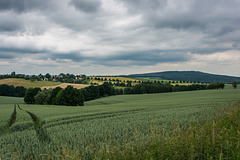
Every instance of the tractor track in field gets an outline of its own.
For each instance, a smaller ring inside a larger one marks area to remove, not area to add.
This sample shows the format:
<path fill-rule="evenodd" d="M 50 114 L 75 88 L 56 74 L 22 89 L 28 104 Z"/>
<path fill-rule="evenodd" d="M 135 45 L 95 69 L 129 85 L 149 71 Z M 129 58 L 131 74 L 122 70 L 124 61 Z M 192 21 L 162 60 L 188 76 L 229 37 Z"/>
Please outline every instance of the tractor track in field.
<path fill-rule="evenodd" d="M 67 117 L 54 120 L 46 121 L 46 124 L 42 127 L 46 128 L 49 128 L 62 125 L 78 122 L 80 122 L 97 119 L 101 119 L 106 118 L 113 117 L 130 114 L 135 114 L 147 109 L 143 108 L 141 109 L 129 110 L 125 111 L 113 112 L 107 112 L 94 114 L 86 115 L 82 115 L 70 117 Z M 25 122 L 27 123 L 16 124 L 12 127 L 10 131 L 13 132 L 20 132 L 29 129 L 33 129 L 33 124 L 30 122 Z"/>

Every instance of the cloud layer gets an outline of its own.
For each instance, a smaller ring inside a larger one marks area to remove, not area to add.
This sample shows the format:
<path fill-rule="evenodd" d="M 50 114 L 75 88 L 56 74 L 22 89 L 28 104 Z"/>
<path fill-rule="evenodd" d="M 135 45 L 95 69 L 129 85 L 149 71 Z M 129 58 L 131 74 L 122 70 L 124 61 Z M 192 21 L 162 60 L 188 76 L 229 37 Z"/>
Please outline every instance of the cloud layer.
<path fill-rule="evenodd" d="M 62 0 L 49 0 L 44 2 L 37 0 L 0 0 L 0 62 L 1 74 L 13 72 L 31 74 L 48 73 L 57 74 L 61 72 L 66 72 L 78 74 L 84 73 L 88 75 L 95 74 L 108 74 L 112 75 L 149 72 L 169 70 L 198 70 L 207 72 L 240 76 L 238 69 L 240 65 L 239 61 L 240 57 L 240 7 L 240 1 L 236 0 L 214 0 L 210 1 L 206 0 L 187 0 L 183 2 L 176 0 Z"/>

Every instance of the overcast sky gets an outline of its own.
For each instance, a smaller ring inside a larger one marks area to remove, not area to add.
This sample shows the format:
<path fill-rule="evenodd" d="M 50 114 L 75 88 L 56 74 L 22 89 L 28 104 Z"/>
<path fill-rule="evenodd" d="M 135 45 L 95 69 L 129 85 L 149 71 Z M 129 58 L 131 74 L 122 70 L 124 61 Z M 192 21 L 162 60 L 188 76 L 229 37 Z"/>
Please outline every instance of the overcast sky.
<path fill-rule="evenodd" d="M 0 0 L 0 74 L 10 74 L 13 70 L 17 73 L 34 74 L 44 74 L 48 73 L 53 74 L 66 73 L 96 75 L 111 75 L 167 71 L 186 70 L 196 70 L 211 73 L 240 76 L 240 0 L 234 0 L 117 0 Z"/>

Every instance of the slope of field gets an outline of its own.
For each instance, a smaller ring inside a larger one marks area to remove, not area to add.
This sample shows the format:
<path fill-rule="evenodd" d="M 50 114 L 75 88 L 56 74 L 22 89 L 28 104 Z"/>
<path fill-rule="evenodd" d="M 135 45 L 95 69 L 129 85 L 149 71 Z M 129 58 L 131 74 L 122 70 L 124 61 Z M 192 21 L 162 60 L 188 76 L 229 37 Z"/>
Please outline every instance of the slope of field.
<path fill-rule="evenodd" d="M 191 122 L 195 122 L 199 119 L 202 121 L 207 121 L 212 119 L 216 108 L 235 102 L 240 99 L 240 89 L 226 89 L 222 90 L 209 90 L 182 92 L 136 95 L 124 95 L 107 97 L 91 101 L 85 103 L 85 106 L 77 107 L 65 106 L 33 105 L 19 104 L 22 108 L 35 114 L 46 121 L 44 128 L 52 142 L 41 142 L 36 134 L 37 132 L 34 130 L 30 116 L 25 112 L 17 109 L 17 121 L 12 127 L 9 134 L 0 135 L 0 147 L 1 145 L 0 155 L 4 155 L 3 159 L 7 159 L 13 155 L 17 155 L 21 159 L 25 159 L 33 157 L 40 160 L 42 154 L 55 157 L 64 151 L 64 148 L 70 150 L 77 148 L 79 154 L 82 153 L 84 159 L 91 159 L 91 155 L 94 154 L 94 150 L 98 151 L 104 148 L 105 143 L 109 144 L 108 149 L 111 150 L 111 144 L 119 146 L 127 142 L 131 142 L 131 137 L 135 137 L 140 134 L 143 135 L 152 131 L 154 125 L 166 126 L 177 122 L 183 124 Z M 14 104 L 0 104 L 0 124 L 4 124 L 9 118 L 13 110 Z M 160 134 L 166 134 L 168 130 L 163 130 Z"/>
<path fill-rule="evenodd" d="M 23 98 L 13 97 L 0 96 L 0 105 L 3 104 L 23 104 L 24 102 Z"/>
<path fill-rule="evenodd" d="M 59 87 L 64 88 L 65 88 L 69 85 L 73 86 L 75 88 L 80 89 L 90 86 L 89 84 L 80 84 L 66 83 L 62 83 L 57 85 L 51 86 L 44 86 L 40 88 L 42 89 L 46 88 L 46 89 Z"/>
<path fill-rule="evenodd" d="M 130 77 L 148 77 L 159 79 L 168 79 L 182 81 L 202 82 L 208 82 L 212 83 L 219 82 L 227 83 L 231 83 L 234 81 L 238 81 L 236 82 L 240 83 L 240 77 L 238 77 L 222 75 L 211 74 L 197 71 L 167 71 L 165 72 L 146 73 L 142 74 L 134 74 L 127 76 Z"/>
<path fill-rule="evenodd" d="M 31 88 L 31 87 L 33 88 L 38 87 L 42 89 L 46 88 L 46 89 L 59 87 L 64 88 L 65 88 L 69 85 L 71 85 L 75 88 L 79 89 L 84 88 L 89 86 L 91 85 L 85 84 L 80 84 L 64 83 L 59 82 L 45 81 L 33 81 L 33 82 L 29 80 L 20 79 L 16 78 L 9 78 L 7 79 L 2 79 L 0 80 L 0 84 L 3 84 L 12 85 L 16 87 L 17 86 L 22 86 L 26 88 Z"/>
<path fill-rule="evenodd" d="M 36 87 L 51 86 L 55 86 L 61 84 L 60 82 L 44 81 L 35 81 L 31 82 L 30 80 L 21 79 L 17 78 L 9 78 L 5 79 L 1 79 L 0 81 L 0 84 L 3 84 L 12 85 L 16 87 L 17 86 L 22 86 L 26 88 L 30 88 L 31 87 L 35 88 Z"/>

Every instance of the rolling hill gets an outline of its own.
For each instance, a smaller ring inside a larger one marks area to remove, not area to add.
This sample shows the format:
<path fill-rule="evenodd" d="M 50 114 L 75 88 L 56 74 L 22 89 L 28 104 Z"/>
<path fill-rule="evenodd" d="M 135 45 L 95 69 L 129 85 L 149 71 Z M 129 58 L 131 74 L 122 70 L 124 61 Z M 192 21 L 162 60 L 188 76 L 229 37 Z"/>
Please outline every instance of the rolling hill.
<path fill-rule="evenodd" d="M 223 75 L 211 74 L 198 71 L 168 71 L 164 72 L 157 72 L 151 73 L 137 74 L 133 74 L 126 76 L 129 77 L 140 77 L 151 78 L 162 79 L 173 80 L 184 81 L 201 82 L 205 82 L 212 83 L 216 82 L 231 83 L 234 81 L 235 81 L 238 83 L 240 83 L 240 77 L 229 76 Z"/>
<path fill-rule="evenodd" d="M 75 88 L 79 89 L 84 88 L 89 86 L 91 85 L 85 84 L 80 84 L 64 83 L 59 82 L 45 81 L 33 81 L 17 78 L 9 78 L 5 79 L 1 79 L 0 81 L 0 85 L 2 84 L 13 85 L 14 87 L 18 86 L 22 86 L 26 88 L 33 88 L 38 87 L 42 89 L 46 88 L 46 89 L 59 87 L 64 88 L 65 88 L 69 85 L 71 85 Z"/>

